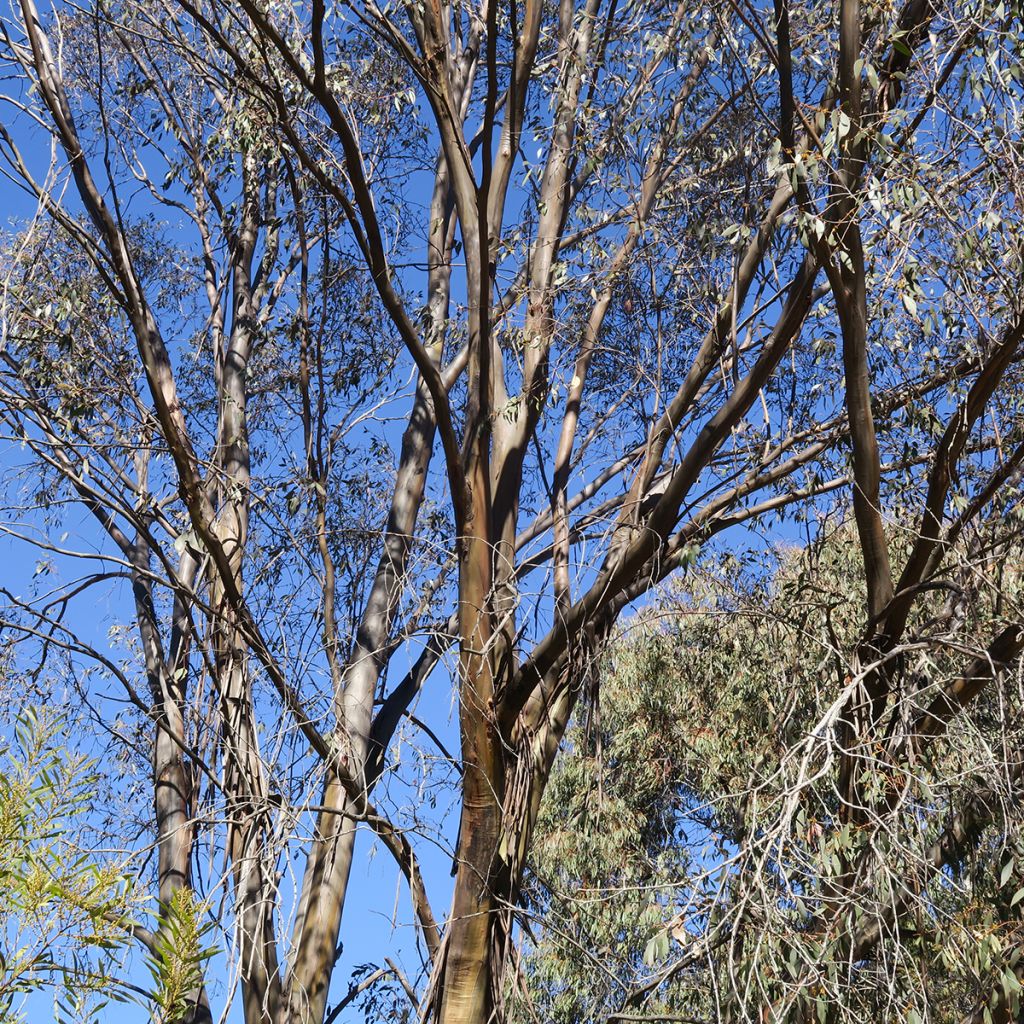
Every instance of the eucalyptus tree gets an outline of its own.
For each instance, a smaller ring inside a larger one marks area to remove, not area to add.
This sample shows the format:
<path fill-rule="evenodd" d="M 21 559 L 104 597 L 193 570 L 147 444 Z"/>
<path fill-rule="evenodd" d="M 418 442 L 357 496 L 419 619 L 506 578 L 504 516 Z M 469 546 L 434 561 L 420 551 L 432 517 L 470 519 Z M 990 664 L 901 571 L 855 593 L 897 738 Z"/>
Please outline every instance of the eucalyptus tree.
<path fill-rule="evenodd" d="M 157 907 L 230 890 L 220 921 L 231 936 L 246 1021 L 317 1021 L 339 1014 L 359 985 L 327 1011 L 358 830 L 371 830 L 407 879 L 424 962 L 413 982 L 393 962 L 382 968 L 432 1020 L 461 1023 L 502 1019 L 523 873 L 545 786 L 576 704 L 599 693 L 599 655 L 620 613 L 708 549 L 834 494 L 852 494 L 868 606 L 835 714 L 843 824 L 862 829 L 878 810 L 857 764 L 880 742 L 919 603 L 960 536 L 1015 474 L 1024 455 L 1016 399 L 1021 338 L 1017 22 L 1002 4 L 691 5 L 682 3 L 327 4 L 147 2 L 39 10 L 22 0 L 4 26 L 9 85 L 2 137 L 9 175 L 37 205 L 30 224 L 9 239 L 1 415 L 19 449 L 8 481 L 13 533 L 45 555 L 35 595 L 7 592 L 6 635 L 65 665 L 96 724 L 151 755 Z M 428 808 L 397 806 L 428 783 L 401 754 L 407 737 L 443 747 L 444 686 L 457 709 L 458 745 L 447 780 L 456 793 L 451 910 L 440 920 L 420 863 Z M 1014 618 L 927 721 L 937 734 L 987 680 L 1017 659 L 1024 637 Z M 81 598 L 122 582 L 129 597 L 111 646 L 97 635 Z M 916 514 L 916 539 L 900 574 L 891 567 L 893 486 Z M 115 681 L 140 717 L 131 740 L 114 723 L 106 680 Z M 73 549 L 53 536 L 72 502 L 94 520 Z M 190 1020 L 210 1019 L 210 995 L 200 974 L 182 1003 Z M 201 849 L 229 865 L 224 879 L 198 877 Z M 837 884 L 854 885 L 860 864 L 847 862 Z"/>
<path fill-rule="evenodd" d="M 977 655 L 994 621 L 1021 602 L 1021 562 L 1006 558 L 1020 535 L 1022 506 L 1019 484 L 998 499 L 992 514 L 973 524 L 918 609 L 914 643 L 903 650 L 897 697 L 883 722 L 890 750 L 913 743 L 916 756 L 907 762 L 877 749 L 862 755 L 860 780 L 876 801 L 865 828 L 844 824 L 835 716 L 849 662 L 863 631 L 866 593 L 851 509 L 822 520 L 811 542 L 710 556 L 623 626 L 605 653 L 600 717 L 585 717 L 572 726 L 546 795 L 527 879 L 521 949 L 506 983 L 515 1021 L 730 1020 L 922 1021 L 1013 1020 L 1019 1014 L 1022 960 L 1022 817 L 1019 793 L 1021 670 L 977 678 L 969 706 L 950 718 L 948 739 L 921 725 L 963 685 L 963 662 Z M 889 556 L 905 560 L 916 531 L 909 527 L 894 537 Z M 850 860 L 859 864 L 854 883 L 842 877 Z"/>

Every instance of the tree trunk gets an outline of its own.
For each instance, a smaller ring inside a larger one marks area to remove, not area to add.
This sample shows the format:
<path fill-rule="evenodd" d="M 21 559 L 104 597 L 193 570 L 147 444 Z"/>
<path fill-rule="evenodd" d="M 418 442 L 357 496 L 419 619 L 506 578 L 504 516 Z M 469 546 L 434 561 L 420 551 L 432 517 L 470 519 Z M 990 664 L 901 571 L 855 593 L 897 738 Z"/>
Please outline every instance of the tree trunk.
<path fill-rule="evenodd" d="M 510 898 L 507 871 L 502 870 L 499 856 L 500 810 L 494 798 L 492 783 L 479 767 L 467 768 L 464 783 L 464 800 L 459 832 L 455 888 L 441 977 L 440 999 L 434 1019 L 443 1024 L 486 1024 L 494 1019 L 496 1002 L 495 985 L 501 977 L 497 961 L 503 943 L 498 925 L 503 918 L 502 909 Z"/>
<path fill-rule="evenodd" d="M 441 997 L 435 1001 L 434 1020 L 439 1024 L 491 1024 L 504 1020 L 502 989 L 506 974 L 513 913 L 519 894 L 526 856 L 541 807 L 541 801 L 559 745 L 581 688 L 567 674 L 564 661 L 531 697 L 512 738 L 498 741 L 493 768 L 501 782 L 501 805 L 493 797 L 498 788 L 479 771 L 467 772 L 464 781 L 464 810 L 460 825 L 456 884 L 444 962 L 440 968 Z"/>
<path fill-rule="evenodd" d="M 343 785 L 333 776 L 324 787 L 323 806 L 338 809 L 337 813 L 322 812 L 318 819 L 316 836 L 305 871 L 295 930 L 295 948 L 289 977 L 286 982 L 287 998 L 286 1024 L 322 1024 L 326 1011 L 329 986 L 335 961 L 342 914 L 353 857 L 356 828 L 355 822 L 344 814 L 350 807 Z"/>

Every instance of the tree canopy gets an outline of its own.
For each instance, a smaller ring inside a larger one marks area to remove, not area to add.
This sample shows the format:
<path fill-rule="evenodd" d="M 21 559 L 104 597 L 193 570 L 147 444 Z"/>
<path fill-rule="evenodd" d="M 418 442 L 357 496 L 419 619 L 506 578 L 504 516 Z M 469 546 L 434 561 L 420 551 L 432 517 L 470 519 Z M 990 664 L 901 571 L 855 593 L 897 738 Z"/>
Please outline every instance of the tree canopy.
<path fill-rule="evenodd" d="M 949 742 L 924 745 L 912 765 L 876 755 L 866 759 L 863 784 L 885 802 L 886 814 L 859 831 L 843 824 L 832 761 L 836 752 L 823 723 L 842 695 L 846 651 L 857 641 L 865 596 L 852 521 L 824 524 L 812 546 L 785 546 L 739 565 L 733 554 L 706 564 L 633 619 L 609 648 L 602 677 L 601 712 L 572 727 L 539 822 L 526 903 L 527 917 L 516 1020 L 755 1019 L 769 1006 L 777 1019 L 964 1021 L 977 1012 L 1019 1012 L 1023 883 L 1016 759 L 1020 678 L 1002 677 L 950 724 Z M 919 628 L 930 640 L 908 651 L 898 715 L 921 719 L 956 682 L 993 601 L 1020 602 L 1020 564 L 1007 566 L 997 532 L 982 532 L 954 558 L 950 583 L 921 602 Z M 849 949 L 861 931 L 885 956 Z M 855 885 L 843 883 L 843 866 L 861 861 Z M 958 838 L 935 864 L 937 848 L 954 831 Z M 908 734 L 887 722 L 890 737 Z M 855 927 L 867 919 L 877 935 Z"/>
<path fill-rule="evenodd" d="M 73 753 L 96 763 L 96 801 L 78 823 L 98 871 L 134 878 L 133 906 L 111 915 L 127 941 L 124 980 L 162 1021 L 321 1024 L 359 1012 L 461 1024 L 540 1019 L 755 1021 L 993 1017 L 1018 1013 L 1017 809 L 1023 767 L 1015 716 L 1024 624 L 1018 604 L 1024 251 L 1021 9 L 1017 3 L 864 0 L 751 2 L 370 0 L 95 0 L 46 8 L 21 0 L 3 17 L 0 157 L 15 219 L 3 235 L 0 524 L 12 567 L 0 590 L 4 684 L 15 704 L 59 707 Z M 372 855 L 388 858 L 403 886 L 393 937 L 364 952 L 352 884 Z"/>

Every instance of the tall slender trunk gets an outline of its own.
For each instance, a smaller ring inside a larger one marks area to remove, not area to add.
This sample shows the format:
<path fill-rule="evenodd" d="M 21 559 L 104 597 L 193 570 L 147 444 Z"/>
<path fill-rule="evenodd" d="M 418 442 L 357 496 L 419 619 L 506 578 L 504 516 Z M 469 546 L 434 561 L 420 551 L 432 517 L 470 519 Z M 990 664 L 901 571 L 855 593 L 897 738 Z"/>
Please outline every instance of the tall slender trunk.
<path fill-rule="evenodd" d="M 219 698 L 224 764 L 225 790 L 228 796 L 227 841 L 235 891 L 235 924 L 238 946 L 245 1024 L 278 1024 L 281 1002 L 281 988 L 274 928 L 275 886 L 271 873 L 273 869 L 269 790 L 259 748 L 245 640 L 217 569 L 210 567 L 210 591 L 215 682 Z M 241 483 L 242 500 L 226 502 L 217 525 L 217 538 L 228 557 L 236 592 L 243 592 L 242 566 L 249 512 L 243 496 L 248 482 L 246 458 L 247 442 L 241 406 L 223 416 L 229 437 L 236 438 L 224 460 L 230 479 Z"/>
<path fill-rule="evenodd" d="M 421 380 L 403 442 L 398 477 L 381 556 L 362 619 L 357 642 L 338 686 L 339 721 L 346 756 L 353 778 L 364 782 L 370 742 L 372 705 L 394 613 L 398 603 L 436 430 L 428 389 Z M 320 1024 L 324 1017 L 354 849 L 356 829 L 350 799 L 338 777 L 331 775 L 325 782 L 315 836 L 304 873 L 287 982 L 289 1024 Z"/>
<path fill-rule="evenodd" d="M 161 912 L 165 912 L 178 892 L 192 887 L 191 864 L 194 836 L 190 806 L 192 801 L 192 783 L 184 755 L 185 727 L 183 712 L 186 680 L 179 666 L 183 633 L 177 628 L 173 633 L 169 661 L 164 655 L 148 581 L 149 545 L 141 533 L 131 549 L 136 610 L 155 717 L 152 764 L 157 853 L 158 899 Z M 198 984 L 185 994 L 183 1024 L 210 1024 L 212 1017 L 205 987 L 201 976 Z"/>
<path fill-rule="evenodd" d="M 353 650 L 343 670 L 335 666 L 335 703 L 352 776 L 371 790 L 376 779 L 368 777 L 368 759 L 378 753 L 371 750 L 372 707 L 408 563 L 438 426 L 428 385 L 421 376 L 402 441 L 397 474 L 381 552 Z M 356 828 L 351 800 L 340 780 L 331 774 L 325 781 L 316 830 L 304 872 L 286 981 L 287 1024 L 320 1024 L 324 1019 L 354 851 Z M 431 226 L 427 247 L 430 326 L 426 349 L 436 366 L 441 363 L 450 298 L 450 253 L 454 229 L 449 192 L 449 174 L 443 157 L 438 158 L 431 204 Z M 329 605 L 324 619 L 334 617 Z M 327 563 L 330 552 L 321 551 Z M 328 633 L 335 627 L 327 620 Z"/>
<path fill-rule="evenodd" d="M 478 208 L 460 201 L 459 212 L 467 260 L 469 323 L 468 401 L 465 448 L 465 493 L 456 497 L 459 564 L 459 709 L 463 778 L 455 889 L 438 994 L 439 1020 L 456 1024 L 481 1024 L 492 1019 L 494 1005 L 492 947 L 499 903 L 507 888 L 499 844 L 505 779 L 505 739 L 499 732 L 496 704 L 502 682 L 496 644 L 493 506 L 491 486 L 491 420 L 495 391 L 489 316 L 491 278 L 486 221 Z"/>

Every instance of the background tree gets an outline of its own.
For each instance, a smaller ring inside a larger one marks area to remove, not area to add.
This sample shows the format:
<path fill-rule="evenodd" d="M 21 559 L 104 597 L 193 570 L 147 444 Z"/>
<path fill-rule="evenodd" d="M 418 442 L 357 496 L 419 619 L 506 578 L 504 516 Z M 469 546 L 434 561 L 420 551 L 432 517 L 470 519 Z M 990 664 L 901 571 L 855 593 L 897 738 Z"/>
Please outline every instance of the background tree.
<path fill-rule="evenodd" d="M 26 0 L 4 26 L 10 74 L 2 147 L 12 176 L 36 205 L 35 218 L 9 240 L 0 413 L 19 449 L 6 482 L 13 534 L 47 556 L 33 593 L 8 592 L 5 625 L 17 657 L 61 662 L 100 738 L 149 763 L 159 916 L 218 894 L 247 1022 L 324 1020 L 359 825 L 371 829 L 408 881 L 422 971 L 387 970 L 425 1014 L 448 1024 L 502 1018 L 523 875 L 544 790 L 577 702 L 598 692 L 600 654 L 619 614 L 699 554 L 776 527 L 784 512 L 851 497 L 865 600 L 815 756 L 837 777 L 828 834 L 847 836 L 820 894 L 821 934 L 849 936 L 844 962 L 858 965 L 880 945 L 884 928 L 860 932 L 860 894 L 877 867 L 871 839 L 903 803 L 875 778 L 907 770 L 991 680 L 1017 661 L 1024 634 L 1011 608 L 993 605 L 987 635 L 917 719 L 907 711 L 906 667 L 930 630 L 923 612 L 974 524 L 991 520 L 1024 455 L 1020 433 L 1020 154 L 1018 18 L 1002 4 L 727 4 L 396 5 L 108 3 L 41 14 Z M 420 864 L 426 828 L 449 839 L 455 872 L 450 911 L 439 925 Z M 813 960 L 792 979 L 773 972 L 735 1003 L 745 1015 L 784 1013 L 774 985 L 806 994 L 821 982 Z M 980 839 L 992 800 L 982 797 L 925 860 L 941 871 Z M 448 779 L 401 756 L 409 730 L 441 748 Z M 78 611 L 102 586 L 113 594 L 114 644 Z M 457 827 L 427 813 L 420 794 L 440 780 L 455 790 Z M 91 515 L 72 549 L 56 537 L 71 502 Z M 208 980 L 194 976 L 188 1019 L 211 1019 Z M 455 757 L 444 737 L 443 678 L 458 712 Z M 115 725 L 110 682 L 134 709 L 131 730 Z M 773 865 L 759 846 L 744 877 L 766 886 Z M 112 782 L 138 821 L 146 816 L 139 788 Z M 786 781 L 796 805 L 811 775 Z M 213 858 L 226 868 L 200 879 L 196 866 Z"/>
<path fill-rule="evenodd" d="M 602 682 L 602 717 L 571 729 L 569 750 L 555 769 L 538 828 L 520 970 L 508 979 L 519 1020 L 726 1020 L 767 1019 L 920 1020 L 1010 1019 L 1019 1007 L 1021 900 L 1017 721 L 1020 672 L 991 681 L 942 742 L 930 742 L 927 731 L 887 721 L 889 735 L 921 745 L 911 767 L 877 756 L 864 773 L 887 810 L 861 832 L 839 824 L 842 807 L 835 769 L 836 736 L 821 725 L 841 699 L 849 654 L 858 641 L 864 592 L 852 520 L 823 526 L 810 546 L 708 560 L 656 604 L 636 616 L 610 647 Z M 953 686 L 996 607 L 1020 601 L 1020 570 L 1004 556 L 1020 530 L 1020 495 L 1016 488 L 1004 513 L 953 553 L 946 584 L 922 600 L 919 642 L 908 652 L 899 716 L 920 721 Z M 961 821 L 960 845 L 943 850 L 948 870 L 938 870 L 933 858 L 952 822 Z M 840 888 L 842 866 L 855 857 L 864 865 L 855 886 Z M 858 934 L 864 947 L 854 963 L 848 946 Z M 906 554 L 906 540 L 892 550 L 894 561 Z"/>

